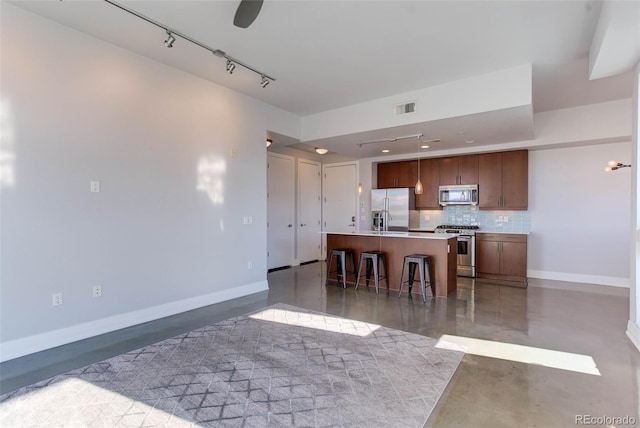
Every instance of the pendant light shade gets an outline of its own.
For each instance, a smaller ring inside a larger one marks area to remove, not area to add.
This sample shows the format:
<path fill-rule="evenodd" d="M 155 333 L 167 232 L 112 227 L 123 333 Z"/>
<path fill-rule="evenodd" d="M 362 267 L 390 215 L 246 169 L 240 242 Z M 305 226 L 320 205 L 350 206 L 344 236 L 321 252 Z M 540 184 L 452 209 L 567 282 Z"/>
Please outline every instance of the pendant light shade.
<path fill-rule="evenodd" d="M 421 147 L 420 145 L 420 141 L 418 141 L 418 152 L 417 173 L 417 181 L 415 185 L 415 189 L 414 190 L 416 195 L 419 195 L 423 193 L 423 186 L 420 179 L 420 151 Z M 420 140 L 420 137 L 418 137 L 418 140 Z"/>
<path fill-rule="evenodd" d="M 358 156 L 358 169 L 360 169 L 360 164 L 362 157 L 362 144 L 358 144 L 359 151 Z M 358 196 L 361 196 L 363 191 L 363 186 L 361 181 L 360 180 L 357 186 L 357 190 Z"/>
<path fill-rule="evenodd" d="M 415 185 L 415 194 L 418 195 L 422 194 L 423 192 L 423 186 L 419 178 Z"/>

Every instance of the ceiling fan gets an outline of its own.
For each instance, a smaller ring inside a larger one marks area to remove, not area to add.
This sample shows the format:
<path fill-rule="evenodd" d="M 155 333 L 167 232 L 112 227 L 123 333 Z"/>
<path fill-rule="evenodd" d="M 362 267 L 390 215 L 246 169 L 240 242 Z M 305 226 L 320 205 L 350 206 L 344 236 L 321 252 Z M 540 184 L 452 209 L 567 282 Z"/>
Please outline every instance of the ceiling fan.
<path fill-rule="evenodd" d="M 241 0 L 236 12 L 234 19 L 234 25 L 241 28 L 246 28 L 250 26 L 254 21 L 257 17 L 261 9 L 264 0 Z"/>

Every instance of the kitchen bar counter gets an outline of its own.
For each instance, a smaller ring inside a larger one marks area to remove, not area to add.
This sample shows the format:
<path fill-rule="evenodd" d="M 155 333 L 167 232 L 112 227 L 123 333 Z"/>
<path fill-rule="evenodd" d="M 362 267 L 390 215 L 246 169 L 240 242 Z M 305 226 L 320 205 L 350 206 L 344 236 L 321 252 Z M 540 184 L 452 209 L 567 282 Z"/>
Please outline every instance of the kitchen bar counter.
<path fill-rule="evenodd" d="M 484 233 L 489 234 L 503 234 L 522 235 L 530 235 L 530 232 L 514 232 L 510 231 L 494 230 L 486 230 L 482 229 L 484 230 L 478 230 L 477 229 L 476 234 Z"/>
<path fill-rule="evenodd" d="M 400 279 L 404 260 L 404 256 L 412 254 L 424 254 L 432 256 L 432 277 L 435 283 L 436 297 L 446 297 L 456 291 L 457 281 L 457 235 L 451 234 L 436 234 L 415 232 L 387 232 L 379 233 L 368 230 L 357 230 L 353 231 L 343 231 L 321 232 L 327 235 L 327 261 L 331 250 L 337 248 L 349 248 L 353 250 L 356 258 L 356 271 L 361 252 L 377 250 L 386 253 L 390 292 L 397 294 L 400 287 Z M 420 282 L 414 282 L 412 294 L 417 295 L 421 294 Z M 365 268 L 363 267 L 359 290 L 365 288 L 364 283 Z M 355 286 L 355 278 L 348 274 L 348 282 Z M 383 279 L 380 284 L 382 293 L 387 285 Z M 336 281 L 336 275 L 332 274 L 329 281 Z M 432 292 L 427 288 L 427 296 Z M 373 291 L 373 282 L 369 286 Z M 348 261 L 347 268 L 352 266 Z M 403 292 L 409 289 L 405 286 Z"/>
<path fill-rule="evenodd" d="M 457 234 L 418 232 L 419 231 L 411 232 L 402 232 L 396 231 L 380 232 L 369 230 L 354 230 L 350 231 L 345 231 L 319 232 L 322 234 L 338 234 L 345 235 L 368 236 L 372 236 L 386 238 L 394 237 L 407 238 L 427 239 L 446 240 L 457 237 Z"/>

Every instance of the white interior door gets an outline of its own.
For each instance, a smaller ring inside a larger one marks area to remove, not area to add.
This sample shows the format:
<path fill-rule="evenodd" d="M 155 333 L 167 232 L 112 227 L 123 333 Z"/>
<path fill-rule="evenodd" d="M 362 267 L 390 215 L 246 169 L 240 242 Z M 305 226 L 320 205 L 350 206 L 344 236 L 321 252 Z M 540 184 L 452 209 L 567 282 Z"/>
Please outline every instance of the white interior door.
<path fill-rule="evenodd" d="M 321 163 L 300 159 L 298 162 L 298 196 L 297 247 L 297 258 L 300 263 L 320 259 L 321 249 L 321 237 L 319 232 L 321 231 L 321 190 L 322 186 L 321 177 Z"/>
<path fill-rule="evenodd" d="M 294 158 L 290 156 L 268 153 L 267 182 L 267 246 L 268 254 L 267 265 L 269 269 L 292 265 L 294 260 L 295 202 L 295 171 Z"/>
<path fill-rule="evenodd" d="M 355 221 L 357 213 L 357 174 L 355 162 L 346 164 L 324 165 L 324 201 L 323 214 L 324 230 L 329 231 L 342 231 L 355 229 L 356 223 Z"/>

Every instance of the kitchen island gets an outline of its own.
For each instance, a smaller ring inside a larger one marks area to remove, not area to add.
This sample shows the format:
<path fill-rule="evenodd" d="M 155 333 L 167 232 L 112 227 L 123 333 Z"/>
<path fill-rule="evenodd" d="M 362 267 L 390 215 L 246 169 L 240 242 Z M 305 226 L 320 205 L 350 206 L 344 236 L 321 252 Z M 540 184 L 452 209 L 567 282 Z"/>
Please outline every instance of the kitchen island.
<path fill-rule="evenodd" d="M 430 255 L 432 259 L 431 273 L 435 284 L 436 297 L 446 297 L 457 290 L 457 239 L 456 235 L 444 233 L 433 234 L 429 233 L 399 232 L 380 232 L 364 230 L 344 231 L 321 232 L 327 235 L 327 261 L 331 250 L 338 248 L 348 248 L 354 251 L 357 270 L 361 252 L 377 250 L 385 253 L 387 261 L 389 288 L 396 293 L 400 290 L 400 279 L 405 255 L 422 254 Z M 414 283 L 412 294 L 421 294 L 420 281 Z M 359 290 L 364 286 L 365 267 L 363 267 Z M 354 285 L 356 279 L 349 275 L 347 281 Z M 381 293 L 387 285 L 384 280 L 380 282 Z M 337 281 L 335 273 L 330 276 L 329 281 Z M 409 288 L 405 287 L 402 291 L 406 292 Z M 427 295 L 431 291 L 427 286 Z M 350 268 L 350 261 L 346 266 Z M 417 280 L 420 274 L 416 274 Z"/>

